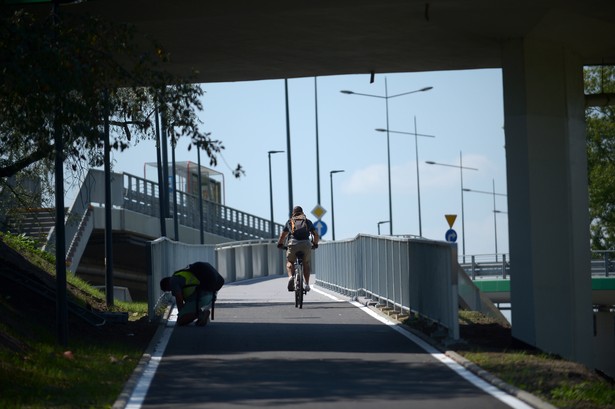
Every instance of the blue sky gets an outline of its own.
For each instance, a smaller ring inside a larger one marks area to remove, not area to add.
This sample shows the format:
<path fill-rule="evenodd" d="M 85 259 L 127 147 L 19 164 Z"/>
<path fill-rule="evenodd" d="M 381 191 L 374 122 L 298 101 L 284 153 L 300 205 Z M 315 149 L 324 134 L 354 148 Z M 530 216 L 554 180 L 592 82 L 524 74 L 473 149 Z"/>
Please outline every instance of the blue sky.
<path fill-rule="evenodd" d="M 418 134 L 432 135 L 436 138 L 418 137 L 422 233 L 428 239 L 443 240 L 448 227 L 444 214 L 458 214 L 453 228 L 457 231 L 460 254 L 462 249 L 460 168 L 425 164 L 429 161 L 458 166 L 462 151 L 463 166 L 479 169 L 463 171 L 464 188 L 490 193 L 494 182 L 497 194 L 506 194 L 506 176 L 501 71 L 494 69 L 393 74 L 377 74 L 372 84 L 368 75 L 318 77 L 318 121 L 321 206 L 328 210 L 322 219 L 329 227 L 323 239 L 331 239 L 330 170 L 345 170 L 333 176 L 336 240 L 352 238 L 360 233 L 377 234 L 379 221 L 389 220 L 389 203 L 386 134 L 374 130 L 386 127 L 385 99 L 343 94 L 339 90 L 385 96 L 385 76 L 390 96 L 430 86 L 434 89 L 389 99 L 389 130 L 413 133 L 415 116 Z M 224 173 L 226 205 L 268 219 L 270 214 L 268 150 L 287 150 L 284 79 L 262 81 L 202 84 L 205 91 L 202 129 L 223 142 L 225 149 L 215 169 Z M 288 79 L 293 190 L 293 199 L 315 221 L 311 211 L 317 204 L 315 81 L 311 78 Z M 419 235 L 419 220 L 414 135 L 390 133 L 393 234 Z M 464 192 L 465 241 L 466 254 L 493 254 L 495 250 L 493 194 Z M 287 160 L 286 152 L 272 156 L 275 222 L 282 223 L 287 219 L 289 206 Z M 142 142 L 137 146 L 114 156 L 114 171 L 144 176 L 144 163 L 156 161 L 154 143 Z M 507 200 L 504 196 L 496 195 L 497 240 L 498 253 L 508 252 Z M 188 152 L 185 140 L 176 150 L 176 161 L 197 161 L 195 150 Z M 246 174 L 238 180 L 230 172 L 238 162 L 244 167 Z M 380 224 L 381 234 L 389 234 L 389 224 Z"/>

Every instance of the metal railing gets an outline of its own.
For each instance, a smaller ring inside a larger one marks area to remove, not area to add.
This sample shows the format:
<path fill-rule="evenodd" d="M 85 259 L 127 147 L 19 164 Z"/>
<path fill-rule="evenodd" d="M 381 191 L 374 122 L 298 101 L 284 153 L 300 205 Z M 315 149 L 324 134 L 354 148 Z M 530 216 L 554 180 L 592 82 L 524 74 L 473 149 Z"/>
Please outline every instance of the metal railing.
<path fill-rule="evenodd" d="M 203 200 L 203 227 L 204 231 L 235 240 L 244 240 L 270 238 L 270 220 L 249 214 L 209 200 Z M 124 208 L 155 217 L 160 217 L 160 212 L 158 188 L 158 183 L 132 175 L 124 173 Z M 176 190 L 177 200 L 177 213 L 178 223 L 185 226 L 199 229 L 201 224 L 199 208 L 198 196 Z M 283 225 L 275 223 L 273 227 L 275 237 L 281 232 Z M 172 204 L 172 196 L 170 200 Z"/>
<path fill-rule="evenodd" d="M 459 338 L 458 313 L 458 281 L 456 257 L 456 246 L 446 243 L 427 240 L 360 235 L 350 241 L 322 242 L 312 256 L 312 266 L 318 285 L 355 298 L 361 296 L 399 312 L 418 314 L 440 324 L 448 330 L 448 335 L 455 340 Z M 187 260 L 200 260 L 209 261 L 217 267 L 227 282 L 239 281 L 251 278 L 285 274 L 284 254 L 277 248 L 275 240 L 253 240 L 212 245 L 192 245 L 170 241 L 166 237 L 148 243 L 148 255 L 149 311 L 151 315 L 162 296 L 158 283 L 161 278 L 185 264 Z"/>
<path fill-rule="evenodd" d="M 504 254 L 492 255 L 487 254 L 483 255 L 474 255 L 462 257 L 459 257 L 459 264 L 473 280 L 480 276 L 499 277 L 506 278 L 510 276 L 510 264 L 508 255 Z M 461 262 L 464 258 L 466 262 Z"/>
<path fill-rule="evenodd" d="M 458 307 L 456 246 L 447 243 L 428 240 L 381 236 L 371 236 L 360 234 L 355 239 L 322 243 L 314 254 L 314 271 L 318 285 L 352 297 L 363 296 L 386 308 L 389 307 L 402 313 L 416 313 L 435 321 L 448 329 L 450 338 L 458 338 L 458 326 L 457 307 Z"/>
<path fill-rule="evenodd" d="M 509 254 L 484 254 L 482 255 L 473 255 L 459 256 L 458 259 L 460 265 L 470 276 L 473 280 L 482 277 L 494 277 L 506 279 L 510 277 L 511 271 L 511 266 Z M 615 276 L 615 250 L 593 250 L 591 253 L 591 263 L 590 272 L 592 277 L 610 277 Z M 462 262 L 465 258 L 466 262 Z"/>
<path fill-rule="evenodd" d="M 591 272 L 592 276 L 600 277 L 604 277 L 615 276 L 615 250 L 593 250 L 592 253 L 591 268 Z"/>

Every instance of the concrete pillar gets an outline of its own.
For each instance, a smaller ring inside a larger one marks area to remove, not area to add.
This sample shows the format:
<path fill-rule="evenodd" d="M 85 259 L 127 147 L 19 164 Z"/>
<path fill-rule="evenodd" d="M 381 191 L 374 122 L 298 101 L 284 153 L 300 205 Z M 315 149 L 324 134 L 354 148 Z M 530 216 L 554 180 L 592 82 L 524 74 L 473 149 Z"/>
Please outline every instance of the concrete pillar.
<path fill-rule="evenodd" d="M 510 248 L 511 260 L 511 291 L 513 336 L 518 339 L 541 349 L 592 366 L 592 317 L 588 197 L 582 66 L 579 57 L 562 45 L 542 40 L 526 38 L 507 41 L 503 48 L 503 70 Z"/>

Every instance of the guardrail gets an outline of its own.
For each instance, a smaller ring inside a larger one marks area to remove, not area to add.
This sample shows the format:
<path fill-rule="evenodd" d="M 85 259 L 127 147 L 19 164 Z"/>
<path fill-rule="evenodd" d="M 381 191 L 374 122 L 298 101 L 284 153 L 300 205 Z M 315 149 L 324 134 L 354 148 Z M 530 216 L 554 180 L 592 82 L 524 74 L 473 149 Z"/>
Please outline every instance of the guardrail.
<path fill-rule="evenodd" d="M 249 214 L 209 200 L 203 200 L 203 227 L 204 231 L 235 240 L 265 239 L 270 237 L 270 220 Z M 160 210 L 158 190 L 158 183 L 147 179 L 124 173 L 124 208 L 155 217 L 160 217 Z M 200 229 L 200 216 L 198 196 L 176 190 L 177 200 L 177 213 L 178 223 L 185 226 Z M 274 227 L 274 236 L 278 236 L 284 226 L 276 223 Z M 170 200 L 171 209 L 174 209 L 172 196 Z"/>
<path fill-rule="evenodd" d="M 235 240 L 264 239 L 270 237 L 270 220 L 249 214 L 212 201 L 203 200 L 203 231 Z M 111 205 L 154 217 L 161 217 L 158 183 L 147 179 L 125 173 L 111 173 Z M 73 241 L 79 229 L 80 223 L 90 205 L 93 204 L 104 207 L 105 202 L 104 191 L 104 170 L 90 169 L 81 186 L 77 196 L 66 217 L 65 228 L 65 243 L 67 250 Z M 201 222 L 198 197 L 181 191 L 176 191 L 177 197 L 177 214 L 178 224 L 196 229 L 200 229 Z M 55 247 L 55 227 L 48 236 L 44 249 L 51 252 Z M 283 228 L 281 224 L 273 223 L 274 236 L 278 236 Z M 171 209 L 173 204 L 171 195 L 170 201 Z"/>
<path fill-rule="evenodd" d="M 459 336 L 456 247 L 444 242 L 381 236 L 360 235 L 350 241 L 322 242 L 312 256 L 313 269 L 318 285 L 354 297 L 361 295 L 393 309 L 420 314 L 447 328 L 449 337 L 457 340 Z M 162 238 L 148 243 L 148 295 L 150 316 L 154 316 L 157 304 L 164 296 L 158 285 L 160 279 L 186 264 L 186 260 L 201 260 L 210 262 L 217 267 L 227 282 L 239 281 L 251 278 L 285 274 L 283 253 L 277 248 L 275 240 L 255 240 L 209 245 L 189 245 Z"/>
<path fill-rule="evenodd" d="M 284 253 L 277 248 L 277 240 L 270 239 L 241 241 L 217 244 L 209 244 L 201 245 L 181 243 L 165 238 L 160 238 L 148 243 L 147 250 L 148 270 L 148 315 L 154 317 L 158 302 L 165 297 L 159 287 L 160 279 L 196 260 L 209 262 L 219 270 L 227 283 L 253 278 L 285 274 Z"/>
<path fill-rule="evenodd" d="M 480 277 L 494 277 L 506 279 L 510 277 L 511 273 L 511 266 L 510 259 L 508 254 L 485 254 L 481 255 L 472 255 L 458 256 L 459 264 L 468 274 L 473 280 Z M 615 250 L 595 250 L 591 252 L 591 258 L 590 272 L 592 277 L 608 277 L 615 276 Z"/>
<path fill-rule="evenodd" d="M 490 255 L 478 255 L 466 256 L 463 258 L 467 261 L 469 259 L 469 263 L 461 262 L 462 258 L 459 258 L 459 264 L 473 280 L 480 276 L 495 276 L 505 278 L 509 277 L 510 273 L 510 264 L 506 254 L 502 254 L 498 256 Z"/>
<path fill-rule="evenodd" d="M 318 284 L 351 297 L 364 296 L 386 308 L 397 309 L 402 313 L 415 313 L 437 322 L 447 329 L 449 337 L 457 339 L 459 335 L 458 320 L 458 289 L 456 247 L 448 243 L 421 239 L 380 236 L 370 236 L 360 234 L 355 239 L 322 243 L 314 254 L 314 270 Z"/>

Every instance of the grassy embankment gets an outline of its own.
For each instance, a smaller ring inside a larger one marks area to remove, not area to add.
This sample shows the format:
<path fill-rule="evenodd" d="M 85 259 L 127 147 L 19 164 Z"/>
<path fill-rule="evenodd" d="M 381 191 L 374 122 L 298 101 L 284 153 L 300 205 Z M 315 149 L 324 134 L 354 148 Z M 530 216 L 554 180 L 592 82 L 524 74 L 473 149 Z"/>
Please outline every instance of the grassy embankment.
<path fill-rule="evenodd" d="M 82 306 L 92 306 L 96 309 L 127 312 L 129 317 L 128 324 L 107 324 L 102 328 L 96 328 L 88 324 L 76 322 L 73 316 L 69 322 L 67 346 L 59 345 L 54 304 L 34 292 L 30 292 L 8 280 L 3 280 L 0 289 L 0 392 L 0 408 L 109 408 L 120 393 L 139 361 L 151 338 L 153 324 L 143 323 L 147 310 L 147 303 L 132 303 L 118 302 L 110 309 L 105 308 L 105 295 L 73 275 L 68 273 L 68 293 L 70 298 Z M 0 233 L 0 240 L 19 252 L 38 269 L 46 271 L 50 276 L 54 276 L 55 264 L 53 257 L 37 249 L 33 242 L 23 237 Z"/>

